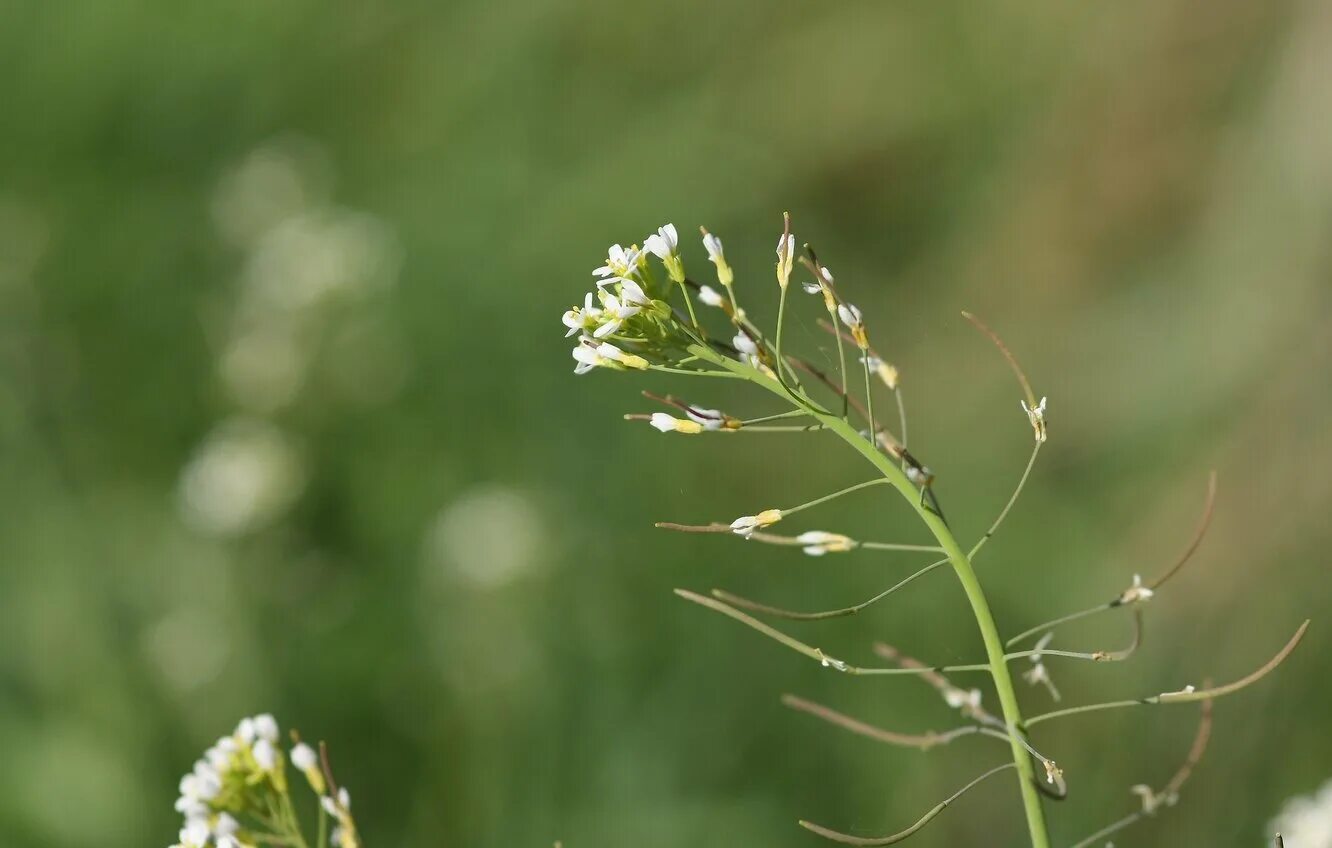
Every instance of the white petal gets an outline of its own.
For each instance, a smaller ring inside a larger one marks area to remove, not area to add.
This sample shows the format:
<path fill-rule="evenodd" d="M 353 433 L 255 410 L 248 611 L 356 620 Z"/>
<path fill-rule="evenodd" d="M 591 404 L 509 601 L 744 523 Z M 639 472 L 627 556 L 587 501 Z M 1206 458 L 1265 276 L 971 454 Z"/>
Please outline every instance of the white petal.
<path fill-rule="evenodd" d="M 720 307 L 723 302 L 722 295 L 708 285 L 701 285 L 698 294 L 700 301 L 706 305 L 713 307 Z"/>
<path fill-rule="evenodd" d="M 616 332 L 621 327 L 622 321 L 617 318 L 603 324 L 594 331 L 593 336 L 596 338 L 603 338 Z"/>
<path fill-rule="evenodd" d="M 667 414 L 658 412 L 652 414 L 650 421 L 650 426 L 664 433 L 674 431 L 676 420 L 671 416 Z"/>

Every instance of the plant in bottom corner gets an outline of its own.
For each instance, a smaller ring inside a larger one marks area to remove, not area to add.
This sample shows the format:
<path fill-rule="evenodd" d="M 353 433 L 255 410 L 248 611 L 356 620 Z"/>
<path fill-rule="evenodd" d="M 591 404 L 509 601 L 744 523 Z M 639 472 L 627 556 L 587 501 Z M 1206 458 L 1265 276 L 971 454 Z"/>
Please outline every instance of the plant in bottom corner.
<path fill-rule="evenodd" d="M 643 394 L 670 410 L 627 416 L 667 433 L 715 437 L 832 435 L 865 460 L 870 476 L 839 490 L 787 506 L 758 505 L 750 514 L 702 525 L 658 524 L 676 531 L 739 536 L 754 543 L 799 547 L 811 557 L 861 550 L 931 554 L 933 561 L 874 596 L 852 607 L 815 611 L 788 610 L 718 590 L 707 596 L 680 589 L 679 596 L 730 618 L 838 674 L 912 676 L 932 686 L 958 718 L 958 727 L 942 733 L 905 734 L 876 727 L 823 705 L 787 694 L 783 703 L 855 734 L 888 744 L 926 749 L 967 737 L 1008 750 L 1007 760 L 973 778 L 906 828 L 885 836 L 858 836 L 802 820 L 801 826 L 832 841 L 855 845 L 888 845 L 915 834 L 962 794 L 991 776 L 1010 771 L 1016 781 L 1032 848 L 1049 848 L 1044 799 L 1065 797 L 1069 786 L 1055 759 L 1040 747 L 1035 728 L 1047 722 L 1099 710 L 1194 703 L 1202 706 L 1198 732 L 1179 769 L 1157 789 L 1145 784 L 1132 787 L 1139 807 L 1074 845 L 1083 848 L 1177 803 L 1181 789 L 1204 752 L 1211 727 L 1211 701 L 1254 684 L 1284 661 L 1298 644 L 1310 622 L 1305 621 L 1270 660 L 1242 679 L 1223 685 L 1188 686 L 1143 697 L 1063 708 L 1030 717 L 1021 712 L 1012 663 L 1026 667 L 1020 677 L 1061 700 L 1046 661 L 1116 662 L 1128 659 L 1139 647 L 1143 609 L 1189 559 L 1206 530 L 1215 493 L 1215 476 L 1210 480 L 1204 517 L 1182 557 L 1146 581 L 1137 574 L 1119 595 L 1093 607 L 1062 616 L 1005 639 L 999 631 L 973 564 L 1019 497 L 1047 437 L 1047 398 L 1038 398 L 1017 361 L 998 336 L 973 315 L 963 314 L 996 345 L 1016 376 L 1022 392 L 1021 407 L 1035 437 L 1028 461 L 1007 503 L 980 538 L 966 545 L 954 535 L 936 494 L 934 474 L 907 448 L 907 418 L 898 372 L 872 345 L 868 320 L 835 286 L 833 275 L 807 244 L 799 257 L 788 217 L 776 251 L 777 324 L 766 334 L 747 315 L 721 241 L 703 229 L 701 237 L 719 287 L 699 283 L 687 274 L 676 228 L 668 224 L 646 238 L 642 247 L 612 245 L 605 263 L 594 271 L 595 289 L 561 318 L 574 342 L 575 371 L 659 372 L 690 377 L 715 385 L 749 384 L 770 404 L 756 415 L 742 416 L 668 395 Z M 982 661 L 954 666 L 929 666 L 884 643 L 873 646 L 885 665 L 857 666 L 792 636 L 770 623 L 774 620 L 817 621 L 860 613 L 935 569 L 950 568 L 967 599 L 986 652 Z M 896 492 L 933 537 L 933 545 L 858 539 L 836 532 L 811 529 L 785 534 L 774 531 L 809 510 L 851 494 L 885 486 Z M 825 313 L 819 323 L 836 345 L 836 369 L 829 373 L 783 347 L 787 305 L 797 261 L 809 278 L 797 286 Z M 1099 614 L 1128 614 L 1133 628 L 1131 644 L 1119 650 L 1070 650 L 1053 645 L 1054 627 Z M 998 699 L 998 710 L 983 707 L 983 690 L 953 683 L 960 674 L 987 677 Z M 1032 637 L 1040 637 L 1031 648 L 1012 650 Z"/>

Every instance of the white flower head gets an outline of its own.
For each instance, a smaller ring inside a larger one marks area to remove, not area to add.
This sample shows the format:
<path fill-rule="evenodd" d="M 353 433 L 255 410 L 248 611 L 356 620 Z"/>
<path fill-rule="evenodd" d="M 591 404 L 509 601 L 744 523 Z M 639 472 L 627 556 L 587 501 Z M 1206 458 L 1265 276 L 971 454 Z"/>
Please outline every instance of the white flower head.
<path fill-rule="evenodd" d="M 664 433 L 669 432 L 676 432 L 686 434 L 697 434 L 703 432 L 704 426 L 694 421 L 677 419 L 665 413 L 658 412 L 652 414 L 649 422 L 652 427 Z"/>
<path fill-rule="evenodd" d="M 626 248 L 618 244 L 613 244 L 609 249 L 606 263 L 593 271 L 594 276 L 600 278 L 598 286 L 626 278 L 637 271 L 641 263 L 642 251 L 633 246 Z"/>
<path fill-rule="evenodd" d="M 1154 591 L 1143 584 L 1140 575 L 1134 574 L 1132 585 L 1123 592 L 1118 600 L 1118 605 L 1125 605 L 1140 602 L 1144 602 L 1153 597 Z"/>
<path fill-rule="evenodd" d="M 972 714 L 980 710 L 982 694 L 981 689 L 964 690 L 950 685 L 942 691 L 945 702 L 952 708 L 961 710 L 965 714 Z"/>
<path fill-rule="evenodd" d="M 767 509 L 755 515 L 742 516 L 734 520 L 730 525 L 731 531 L 747 539 L 758 530 L 772 525 L 780 521 L 782 517 L 781 509 Z"/>
<path fill-rule="evenodd" d="M 565 312 L 562 318 L 562 323 L 570 329 L 566 334 L 566 338 L 581 332 L 585 334 L 593 333 L 600 327 L 603 310 L 593 305 L 593 294 L 589 292 L 585 294 L 584 304 L 582 308 L 576 306 Z"/>
<path fill-rule="evenodd" d="M 656 233 L 647 237 L 644 244 L 644 249 L 662 260 L 672 281 L 683 284 L 685 277 L 683 265 L 678 253 L 678 234 L 674 224 L 668 223 L 658 229 Z"/>
<path fill-rule="evenodd" d="M 261 738 L 273 742 L 277 742 L 280 735 L 279 727 L 275 718 L 272 714 L 264 713 L 253 718 L 256 734 Z"/>
<path fill-rule="evenodd" d="M 301 742 L 295 745 L 291 750 L 290 755 L 291 762 L 295 767 L 304 771 L 317 768 L 318 764 L 318 758 L 316 752 L 307 743 Z"/>
<path fill-rule="evenodd" d="M 743 354 L 754 356 L 758 354 L 758 347 L 754 340 L 747 333 L 742 330 L 736 334 L 732 342 L 736 350 Z"/>
<path fill-rule="evenodd" d="M 579 375 L 586 374 L 594 368 L 606 365 L 606 360 L 597 351 L 595 346 L 581 343 L 572 350 L 572 356 L 578 362 L 574 374 Z"/>
<path fill-rule="evenodd" d="M 699 287 L 698 296 L 699 300 L 705 305 L 719 308 L 723 306 L 723 298 L 721 294 L 711 287 L 707 285 L 703 285 Z"/>
<path fill-rule="evenodd" d="M 819 556 L 832 552 L 844 552 L 852 550 L 856 543 L 846 535 L 822 531 L 807 531 L 796 537 L 797 541 L 804 546 L 803 551 L 806 555 Z"/>
<path fill-rule="evenodd" d="M 1047 439 L 1047 428 L 1045 418 L 1047 403 L 1047 398 L 1043 397 L 1035 407 L 1029 407 L 1025 399 L 1020 401 L 1022 408 L 1026 413 L 1033 428 L 1036 441 L 1044 443 Z"/>
<path fill-rule="evenodd" d="M 725 258 L 722 242 L 718 237 L 701 228 L 702 234 L 702 240 L 711 262 L 715 265 L 719 282 L 725 286 L 730 286 L 734 280 L 734 273 Z"/>
<path fill-rule="evenodd" d="M 1267 827 L 1267 833 L 1280 832 L 1290 848 L 1316 848 L 1332 845 L 1332 780 L 1328 780 L 1315 793 L 1293 797 L 1285 801 L 1277 815 Z"/>
<path fill-rule="evenodd" d="M 261 738 L 254 744 L 252 751 L 255 761 L 263 771 L 271 772 L 276 769 L 278 762 L 278 754 L 275 745 L 266 738 Z"/>

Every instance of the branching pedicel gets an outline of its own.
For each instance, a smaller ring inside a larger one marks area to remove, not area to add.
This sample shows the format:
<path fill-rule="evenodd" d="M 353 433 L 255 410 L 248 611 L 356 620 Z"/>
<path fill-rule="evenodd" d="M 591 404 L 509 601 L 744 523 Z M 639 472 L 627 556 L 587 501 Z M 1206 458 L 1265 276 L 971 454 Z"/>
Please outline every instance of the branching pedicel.
<path fill-rule="evenodd" d="M 827 668 L 851 675 L 912 675 L 934 687 L 963 723 L 949 732 L 914 735 L 885 730 L 790 694 L 782 699 L 787 706 L 885 744 L 927 749 L 973 735 L 1006 743 L 1011 759 L 972 780 L 902 831 L 884 837 L 858 837 L 805 821 L 801 826 L 833 841 L 854 845 L 888 845 L 916 833 L 960 795 L 992 775 L 1014 769 L 1033 848 L 1050 846 L 1041 796 L 1063 797 L 1067 791 L 1062 769 L 1034 745 L 1029 730 L 1040 723 L 1089 711 L 1201 701 L 1203 713 L 1198 736 L 1182 767 L 1160 792 L 1145 785 L 1133 787 L 1142 807 L 1076 844 L 1084 847 L 1176 802 L 1179 791 L 1203 753 L 1210 728 L 1210 700 L 1253 684 L 1283 662 L 1304 635 L 1307 620 L 1272 659 L 1248 676 L 1227 685 L 1183 688 L 1141 698 L 1071 707 L 1024 719 L 1008 663 L 1025 661 L 1024 679 L 1060 699 L 1045 661 L 1057 658 L 1097 662 L 1125 661 L 1140 644 L 1142 607 L 1189 560 L 1208 524 L 1215 492 L 1215 476 L 1210 480 L 1204 518 L 1182 558 L 1146 583 L 1136 574 L 1125 591 L 1107 602 L 1031 628 L 1003 643 L 972 564 L 1013 507 L 1047 438 L 1046 398 L 1037 396 L 1014 356 L 994 332 L 969 313 L 963 315 L 994 342 L 1015 374 L 1023 392 L 1019 402 L 1035 436 L 1029 459 L 1010 499 L 982 537 L 965 549 L 953 534 L 934 491 L 934 474 L 907 449 L 907 421 L 898 372 L 872 347 L 865 315 L 840 295 L 832 274 L 807 244 L 798 259 L 788 216 L 777 247 L 778 320 L 774 334 L 766 334 L 749 319 L 737 296 L 734 274 L 718 238 L 704 230 L 702 240 L 722 291 L 687 277 L 676 228 L 668 223 L 645 240 L 644 247 L 613 245 L 603 266 L 595 270 L 596 289 L 563 315 L 580 375 L 596 369 L 663 372 L 713 380 L 745 381 L 769 393 L 779 408 L 748 419 L 672 397 L 643 393 L 672 411 L 627 415 L 665 433 L 715 434 L 831 432 L 868 461 L 876 476 L 821 497 L 777 509 L 768 505 L 733 520 L 700 525 L 658 524 L 677 531 L 734 535 L 753 542 L 798 547 L 811 557 L 863 549 L 936 554 L 940 557 L 872 598 L 847 608 L 817 611 L 787 610 L 717 590 L 710 597 L 679 589 L 680 597 L 727 616 Z M 775 628 L 762 619 L 818 620 L 857 614 L 924 575 L 950 565 L 969 602 L 986 651 L 984 662 L 944 667 L 926 665 L 880 643 L 874 650 L 889 666 L 857 666 Z M 886 484 L 897 491 L 934 537 L 934 545 L 858 540 L 836 532 L 809 530 L 785 536 L 769 529 L 797 514 L 843 496 Z M 788 290 L 797 260 L 811 276 L 800 289 L 819 298 L 827 319 L 819 323 L 835 340 L 838 370 L 832 376 L 783 349 Z M 1120 650 L 1075 651 L 1051 647 L 1054 626 L 1119 608 L 1133 612 L 1132 643 Z M 998 715 L 982 707 L 982 689 L 957 687 L 945 674 L 988 673 L 999 699 Z M 896 433 L 875 413 L 875 383 L 892 395 Z M 1006 648 L 1043 633 L 1032 649 L 1007 652 Z M 720 318 L 704 321 L 710 309 L 721 312 Z"/>
<path fill-rule="evenodd" d="M 265 714 L 243 719 L 232 734 L 221 737 L 180 781 L 180 795 L 174 808 L 185 817 L 176 848 L 254 848 L 265 845 L 298 848 L 361 848 L 361 842 L 351 811 L 349 792 L 335 783 L 326 749 L 321 743 L 318 754 L 293 731 L 289 761 L 301 773 L 312 794 L 315 838 L 308 839 L 293 797 L 286 767 L 288 758 L 281 752 L 279 726 L 272 715 Z"/>

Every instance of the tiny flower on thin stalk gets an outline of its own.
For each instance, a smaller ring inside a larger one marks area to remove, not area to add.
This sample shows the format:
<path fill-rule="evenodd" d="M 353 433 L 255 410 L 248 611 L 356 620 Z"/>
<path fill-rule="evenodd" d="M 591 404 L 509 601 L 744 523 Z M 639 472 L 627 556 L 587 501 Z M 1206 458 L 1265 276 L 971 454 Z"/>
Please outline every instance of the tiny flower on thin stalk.
<path fill-rule="evenodd" d="M 782 511 L 778 509 L 766 509 L 755 515 L 742 516 L 734 520 L 730 525 L 732 532 L 747 539 L 751 537 L 754 532 L 772 525 L 782 520 Z"/>
<path fill-rule="evenodd" d="M 1032 685 L 1044 685 L 1050 694 L 1053 700 L 1057 702 L 1061 700 L 1061 695 L 1051 679 L 1047 666 L 1043 662 L 1042 651 L 1047 647 L 1054 636 L 1054 632 L 1050 631 L 1038 641 L 1029 659 L 1033 667 L 1023 673 L 1024 679 Z"/>
<path fill-rule="evenodd" d="M 708 306 L 716 308 L 722 308 L 724 304 L 723 296 L 715 289 L 707 285 L 701 285 L 698 291 L 698 297 L 701 303 Z"/>
<path fill-rule="evenodd" d="M 598 287 L 614 282 L 624 280 L 640 269 L 644 252 L 633 245 L 626 249 L 619 244 L 614 244 L 608 250 L 608 255 L 605 263 L 593 271 L 594 276 L 600 278 L 597 283 Z"/>
<path fill-rule="evenodd" d="M 1029 407 L 1026 400 L 1020 400 L 1021 406 L 1026 413 L 1033 428 L 1036 441 L 1044 443 L 1047 439 L 1047 430 L 1045 418 L 1047 403 L 1047 397 L 1042 397 L 1037 405 Z"/>
<path fill-rule="evenodd" d="M 698 434 L 704 431 L 704 426 L 695 421 L 691 420 L 677 419 L 665 413 L 658 412 L 651 415 L 649 422 L 652 427 L 664 433 L 671 432 L 686 434 Z"/>
<path fill-rule="evenodd" d="M 1154 595 L 1154 591 L 1143 584 L 1140 575 L 1134 573 L 1132 585 L 1121 593 L 1116 605 L 1126 605 L 1138 602 L 1144 602 L 1151 599 Z"/>
<path fill-rule="evenodd" d="M 812 556 L 821 556 L 827 553 L 838 552 L 846 552 L 852 550 L 856 545 L 855 541 L 844 535 L 822 531 L 808 531 L 796 536 L 797 541 L 803 545 L 803 553 Z"/>
<path fill-rule="evenodd" d="M 644 249 L 661 259 L 671 280 L 676 283 L 683 284 L 685 280 L 685 273 L 683 263 L 678 252 L 678 234 L 674 224 L 668 223 L 659 229 L 645 240 Z"/>
<path fill-rule="evenodd" d="M 736 350 L 743 354 L 755 357 L 758 353 L 759 349 L 756 343 L 747 333 L 742 330 L 736 334 L 732 341 L 732 343 Z"/>
<path fill-rule="evenodd" d="M 730 286 L 734 280 L 734 272 L 725 259 L 723 245 L 719 238 L 700 226 L 703 243 L 710 260 L 716 267 L 718 281 L 724 286 Z"/>
<path fill-rule="evenodd" d="M 790 225 L 790 219 L 789 214 L 784 216 L 785 225 L 783 234 L 779 238 L 776 250 L 777 259 L 776 266 L 777 279 L 780 287 L 785 290 L 789 284 L 789 280 L 793 269 L 795 253 L 795 238 L 789 231 Z"/>
<path fill-rule="evenodd" d="M 897 389 L 899 377 L 898 369 L 877 356 L 867 352 L 860 360 L 863 364 L 876 374 L 888 389 L 893 390 Z"/>
<path fill-rule="evenodd" d="M 863 351 L 867 350 L 869 346 L 861 312 L 856 306 L 846 303 L 842 303 L 837 306 L 838 317 L 849 330 L 858 347 Z"/>

